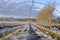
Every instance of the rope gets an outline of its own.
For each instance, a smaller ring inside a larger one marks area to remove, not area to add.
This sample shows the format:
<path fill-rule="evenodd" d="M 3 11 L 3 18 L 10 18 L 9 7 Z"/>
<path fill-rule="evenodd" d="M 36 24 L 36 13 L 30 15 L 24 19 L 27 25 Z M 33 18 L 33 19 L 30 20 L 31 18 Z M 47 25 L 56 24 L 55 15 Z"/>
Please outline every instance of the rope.
<path fill-rule="evenodd" d="M 29 24 L 31 24 L 31 17 L 32 9 L 34 4 L 34 0 L 32 0 L 32 4 L 30 8 L 29 17 Z"/>

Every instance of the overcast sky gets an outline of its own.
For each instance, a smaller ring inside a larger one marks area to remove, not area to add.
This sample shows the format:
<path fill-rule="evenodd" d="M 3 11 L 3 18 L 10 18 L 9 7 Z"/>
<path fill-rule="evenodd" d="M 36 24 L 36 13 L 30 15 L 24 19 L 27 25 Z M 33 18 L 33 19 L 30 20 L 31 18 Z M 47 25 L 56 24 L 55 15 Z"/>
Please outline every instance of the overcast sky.
<path fill-rule="evenodd" d="M 32 4 L 30 3 L 17 4 L 17 3 L 22 2 L 32 2 L 32 0 L 0 0 L 0 16 L 6 17 L 10 16 L 8 17 L 12 16 L 10 17 L 23 17 L 21 18 L 29 17 L 30 8 Z M 33 6 L 31 14 L 31 17 L 36 17 L 36 15 L 37 15 L 39 10 L 42 8 L 43 8 L 44 5 L 39 4 L 35 3 Z M 55 1 L 55 0 L 34 0 L 34 2 L 38 2 L 46 4 L 49 2 L 51 2 Z M 60 1 L 58 0 L 56 0 L 56 3 L 56 9 L 60 11 Z M 55 11 L 54 14 L 55 17 L 60 17 L 60 13 L 59 13 Z"/>

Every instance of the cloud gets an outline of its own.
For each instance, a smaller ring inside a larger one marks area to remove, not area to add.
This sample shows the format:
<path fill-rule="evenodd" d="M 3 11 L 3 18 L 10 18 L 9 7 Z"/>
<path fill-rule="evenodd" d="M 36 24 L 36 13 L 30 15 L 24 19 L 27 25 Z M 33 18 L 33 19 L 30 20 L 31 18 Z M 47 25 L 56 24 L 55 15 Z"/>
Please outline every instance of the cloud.
<path fill-rule="evenodd" d="M 16 2 L 16 0 L 3 0 L 8 3 L 8 2 L 11 3 Z"/>
<path fill-rule="evenodd" d="M 22 2 L 22 0 L 19 0 L 17 1 L 17 0 L 4 0 L 4 1 L 0 0 L 0 17 L 2 14 L 3 16 L 13 16 L 13 17 L 29 17 L 30 7 L 31 7 L 32 3 L 16 4 L 16 1 L 17 3 Z M 43 8 L 44 5 L 38 4 L 38 3 L 34 3 L 33 8 L 32 8 L 31 17 L 36 17 L 37 14 L 38 14 L 38 12 L 41 8 Z M 60 14 L 54 14 L 54 16 L 56 16 L 56 17 L 60 17 Z M 5 1 L 6 1 L 6 2 Z M 58 8 L 57 8 L 58 9 Z"/>
<path fill-rule="evenodd" d="M 7 16 L 5 15 L 9 16 L 7 15 L 12 15 L 15 16 L 13 15 L 18 16 L 22 17 L 20 16 L 24 17 L 23 16 L 25 17 L 29 17 L 30 8 L 32 4 L 31 3 L 21 4 L 17 4 L 17 5 L 14 3 L 10 3 L 12 4 L 3 4 L 6 6 L 2 6 L 0 5 L 2 8 L 0 10 L 1 11 L 0 14 L 1 15 Z M 39 10 L 37 5 L 38 4 L 34 5 L 33 9 L 31 15 L 32 13 L 32 17 L 36 16 L 38 10 Z"/>
<path fill-rule="evenodd" d="M 8 2 L 8 0 L 3 0 L 6 2 Z"/>

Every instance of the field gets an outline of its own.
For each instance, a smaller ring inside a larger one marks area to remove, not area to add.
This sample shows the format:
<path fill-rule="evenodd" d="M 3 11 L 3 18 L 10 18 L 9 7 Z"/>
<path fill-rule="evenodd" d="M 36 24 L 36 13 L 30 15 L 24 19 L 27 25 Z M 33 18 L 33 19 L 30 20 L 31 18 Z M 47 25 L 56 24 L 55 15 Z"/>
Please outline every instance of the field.
<path fill-rule="evenodd" d="M 49 40 L 60 40 L 60 35 L 59 37 L 60 33 L 60 30 L 59 32 L 57 27 L 56 29 L 52 27 L 51 28 L 53 29 L 49 29 L 48 26 L 46 27 L 43 26 L 38 23 L 34 22 L 30 22 L 32 23 L 30 25 L 28 21 L 27 22 L 17 21 L 2 21 L 4 22 L 0 22 L 0 39 L 3 40 L 18 40 L 19 38 L 22 40 L 26 40 L 24 39 L 28 40 L 26 39 L 30 40 L 29 39 L 33 40 L 31 39 L 36 40 L 41 40 L 39 39 L 43 40 L 43 39 L 47 40 L 51 39 Z M 25 37 L 23 38 L 21 38 L 21 37 Z M 26 36 L 27 38 L 25 38 Z M 19 37 L 19 35 L 20 35 L 20 36 Z M 31 35 L 31 36 L 30 37 L 30 35 Z M 34 35 L 34 36 L 33 37 L 33 35 Z M 14 38 L 11 38 L 12 37 Z M 50 37 L 50 38 L 49 39 L 49 37 Z M 25 35 L 25 36 L 24 36 L 24 35 Z"/>

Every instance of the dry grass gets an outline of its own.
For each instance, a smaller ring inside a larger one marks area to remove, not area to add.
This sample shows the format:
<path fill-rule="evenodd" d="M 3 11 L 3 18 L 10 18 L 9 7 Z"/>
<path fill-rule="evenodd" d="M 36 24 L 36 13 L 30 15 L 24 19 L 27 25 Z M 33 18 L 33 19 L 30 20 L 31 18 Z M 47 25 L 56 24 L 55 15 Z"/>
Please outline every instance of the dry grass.
<path fill-rule="evenodd" d="M 45 33 L 48 32 L 48 34 L 52 36 L 53 38 L 57 38 L 57 40 L 60 40 L 60 34 L 58 34 L 58 33 L 48 29 L 47 28 L 39 27 L 35 25 L 34 26 L 39 29 L 43 32 Z"/>
<path fill-rule="evenodd" d="M 55 7 L 53 6 L 52 8 L 52 5 L 55 5 L 53 4 L 48 4 L 48 6 L 45 6 L 39 11 L 37 16 L 36 17 L 36 21 L 41 22 L 39 23 L 45 26 L 56 26 L 54 25 L 59 26 L 60 26 L 60 23 L 52 22 L 52 14 L 54 10 Z M 58 20 L 57 19 L 57 21 L 58 21 Z"/>

